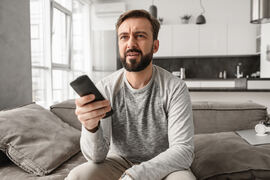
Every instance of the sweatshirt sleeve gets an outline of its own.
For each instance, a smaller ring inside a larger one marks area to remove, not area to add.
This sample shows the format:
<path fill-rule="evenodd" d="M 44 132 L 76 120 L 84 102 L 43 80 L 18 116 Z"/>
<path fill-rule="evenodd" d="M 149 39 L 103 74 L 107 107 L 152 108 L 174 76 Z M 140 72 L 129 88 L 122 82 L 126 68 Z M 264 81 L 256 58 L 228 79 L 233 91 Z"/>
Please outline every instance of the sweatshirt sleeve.
<path fill-rule="evenodd" d="M 82 125 L 82 129 L 81 133 L 80 144 L 81 150 L 84 156 L 88 161 L 91 160 L 94 162 L 98 163 L 104 161 L 108 153 L 110 145 L 111 120 L 111 116 L 106 118 L 102 119 L 101 118 L 98 130 L 94 133 L 93 133 L 89 131 Z M 102 84 L 99 82 L 96 86 L 100 91 L 104 96 Z"/>
<path fill-rule="evenodd" d="M 188 90 L 185 84 L 186 83 L 182 83 L 179 88 L 175 88 L 168 99 L 169 106 L 168 111 L 168 128 L 169 148 L 155 157 L 150 160 L 134 166 L 127 170 L 127 173 L 131 175 L 134 180 L 159 180 L 165 177 L 169 174 L 176 171 L 188 169 L 190 167 L 193 160 L 193 154 L 194 148 L 193 141 L 194 129 L 193 124 L 192 107 Z"/>

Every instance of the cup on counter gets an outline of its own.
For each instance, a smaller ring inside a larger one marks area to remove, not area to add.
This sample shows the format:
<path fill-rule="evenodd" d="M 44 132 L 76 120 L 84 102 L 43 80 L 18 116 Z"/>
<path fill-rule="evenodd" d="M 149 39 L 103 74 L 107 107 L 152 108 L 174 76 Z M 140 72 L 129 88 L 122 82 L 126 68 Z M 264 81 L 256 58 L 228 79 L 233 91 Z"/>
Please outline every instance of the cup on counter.
<path fill-rule="evenodd" d="M 185 68 L 180 68 L 180 79 L 185 79 L 186 78 L 185 73 Z"/>

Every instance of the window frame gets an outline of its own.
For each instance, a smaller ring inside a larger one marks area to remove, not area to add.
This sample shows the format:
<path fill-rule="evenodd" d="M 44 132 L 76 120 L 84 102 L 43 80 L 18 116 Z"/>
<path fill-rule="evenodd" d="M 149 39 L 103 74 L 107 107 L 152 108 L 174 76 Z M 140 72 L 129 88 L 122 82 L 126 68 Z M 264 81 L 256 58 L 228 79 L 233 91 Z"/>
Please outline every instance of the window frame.
<path fill-rule="evenodd" d="M 54 70 L 59 70 L 63 73 L 67 73 L 68 80 L 77 76 L 76 74 L 86 74 L 91 72 L 91 68 L 78 69 L 74 69 L 73 64 L 73 29 L 73 7 L 69 10 L 54 0 L 40 0 L 42 7 L 41 15 L 42 21 L 41 21 L 43 28 L 42 32 L 43 36 L 43 55 L 39 58 L 42 58 L 42 64 L 38 65 L 32 65 L 32 70 L 43 70 L 44 75 L 43 75 L 45 79 L 37 79 L 44 85 L 44 89 L 40 88 L 32 89 L 33 93 L 35 91 L 43 90 L 44 94 L 42 95 L 43 99 L 37 103 L 47 108 L 54 103 L 57 98 L 54 98 L 54 89 L 53 84 L 54 80 L 53 73 Z M 65 14 L 66 18 L 66 42 L 68 42 L 68 48 L 66 48 L 66 53 L 68 60 L 68 64 L 57 63 L 53 62 L 53 50 L 52 52 L 53 44 L 53 16 L 54 8 Z M 89 24 L 87 25 L 90 29 L 90 16 L 91 2 L 84 0 L 75 0 L 85 5 L 84 8 L 87 8 L 87 20 Z M 62 88 L 65 89 L 64 96 L 66 98 L 74 98 L 75 94 L 71 89 L 66 89 L 68 85 Z M 90 39 L 83 41 L 87 41 L 87 46 L 83 50 L 84 52 L 86 48 L 91 48 Z M 87 57 L 84 58 L 84 63 L 89 64 L 87 61 Z M 34 102 L 36 98 L 40 98 L 35 96 L 33 100 Z M 90 33 L 86 36 L 90 37 Z M 73 3 L 73 0 L 70 1 Z M 31 53 L 32 56 L 32 50 Z"/>

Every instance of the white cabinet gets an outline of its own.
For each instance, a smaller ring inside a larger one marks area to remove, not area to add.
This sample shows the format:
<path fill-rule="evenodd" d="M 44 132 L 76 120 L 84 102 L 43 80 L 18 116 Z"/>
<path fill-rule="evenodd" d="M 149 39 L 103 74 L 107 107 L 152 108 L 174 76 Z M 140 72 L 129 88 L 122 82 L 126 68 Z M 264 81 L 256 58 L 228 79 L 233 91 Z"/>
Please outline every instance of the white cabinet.
<path fill-rule="evenodd" d="M 219 80 L 215 80 L 211 81 L 201 81 L 201 84 L 200 84 L 202 88 L 234 88 L 235 86 L 235 81 L 233 80 L 223 80 L 217 81 Z"/>
<path fill-rule="evenodd" d="M 160 29 L 158 37 L 159 41 L 159 50 L 154 55 L 154 57 L 167 57 L 172 56 L 172 26 L 170 25 L 162 25 Z"/>
<path fill-rule="evenodd" d="M 228 24 L 228 55 L 245 55 L 256 54 L 256 33 L 257 25 L 253 24 Z"/>
<path fill-rule="evenodd" d="M 232 55 L 249 55 L 256 54 L 256 25 L 245 23 L 247 24 L 213 24 L 197 25 L 193 24 L 179 25 L 162 25 L 160 30 L 159 35 L 160 46 L 158 52 L 153 57 L 168 57 L 173 56 L 177 57 L 186 56 L 209 56 Z"/>
<path fill-rule="evenodd" d="M 198 55 L 199 53 L 199 41 L 198 43 L 199 36 L 198 25 L 174 25 L 172 31 L 173 38 L 172 41 L 172 52 L 173 56 L 191 56 Z"/>
<path fill-rule="evenodd" d="M 185 82 L 188 88 L 235 88 L 235 80 L 203 80 L 199 81 L 198 79 L 198 81 L 194 80 L 185 80 Z"/>
<path fill-rule="evenodd" d="M 247 89 L 254 90 L 258 89 L 256 90 L 268 89 L 269 91 L 270 87 L 270 80 L 248 80 L 247 83 Z"/>
<path fill-rule="evenodd" d="M 227 25 L 225 24 L 207 24 L 205 25 L 200 25 L 199 28 L 199 55 L 227 55 Z"/>
<path fill-rule="evenodd" d="M 270 47 L 270 23 L 266 23 L 261 25 L 261 52 L 260 59 L 261 75 L 260 73 L 261 78 L 270 78 L 270 53 L 269 55 Z"/>

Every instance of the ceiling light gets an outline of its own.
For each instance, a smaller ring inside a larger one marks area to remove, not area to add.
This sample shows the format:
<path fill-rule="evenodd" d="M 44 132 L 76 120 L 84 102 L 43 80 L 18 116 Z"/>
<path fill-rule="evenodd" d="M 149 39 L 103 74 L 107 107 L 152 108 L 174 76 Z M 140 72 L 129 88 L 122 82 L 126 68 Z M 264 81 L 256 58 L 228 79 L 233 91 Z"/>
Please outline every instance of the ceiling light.
<path fill-rule="evenodd" d="M 206 20 L 204 16 L 203 15 L 205 12 L 205 10 L 202 3 L 202 0 L 200 0 L 200 4 L 201 8 L 203 11 L 197 18 L 196 20 L 196 24 L 200 24 L 198 25 L 202 24 L 205 24 L 206 22 Z"/>

